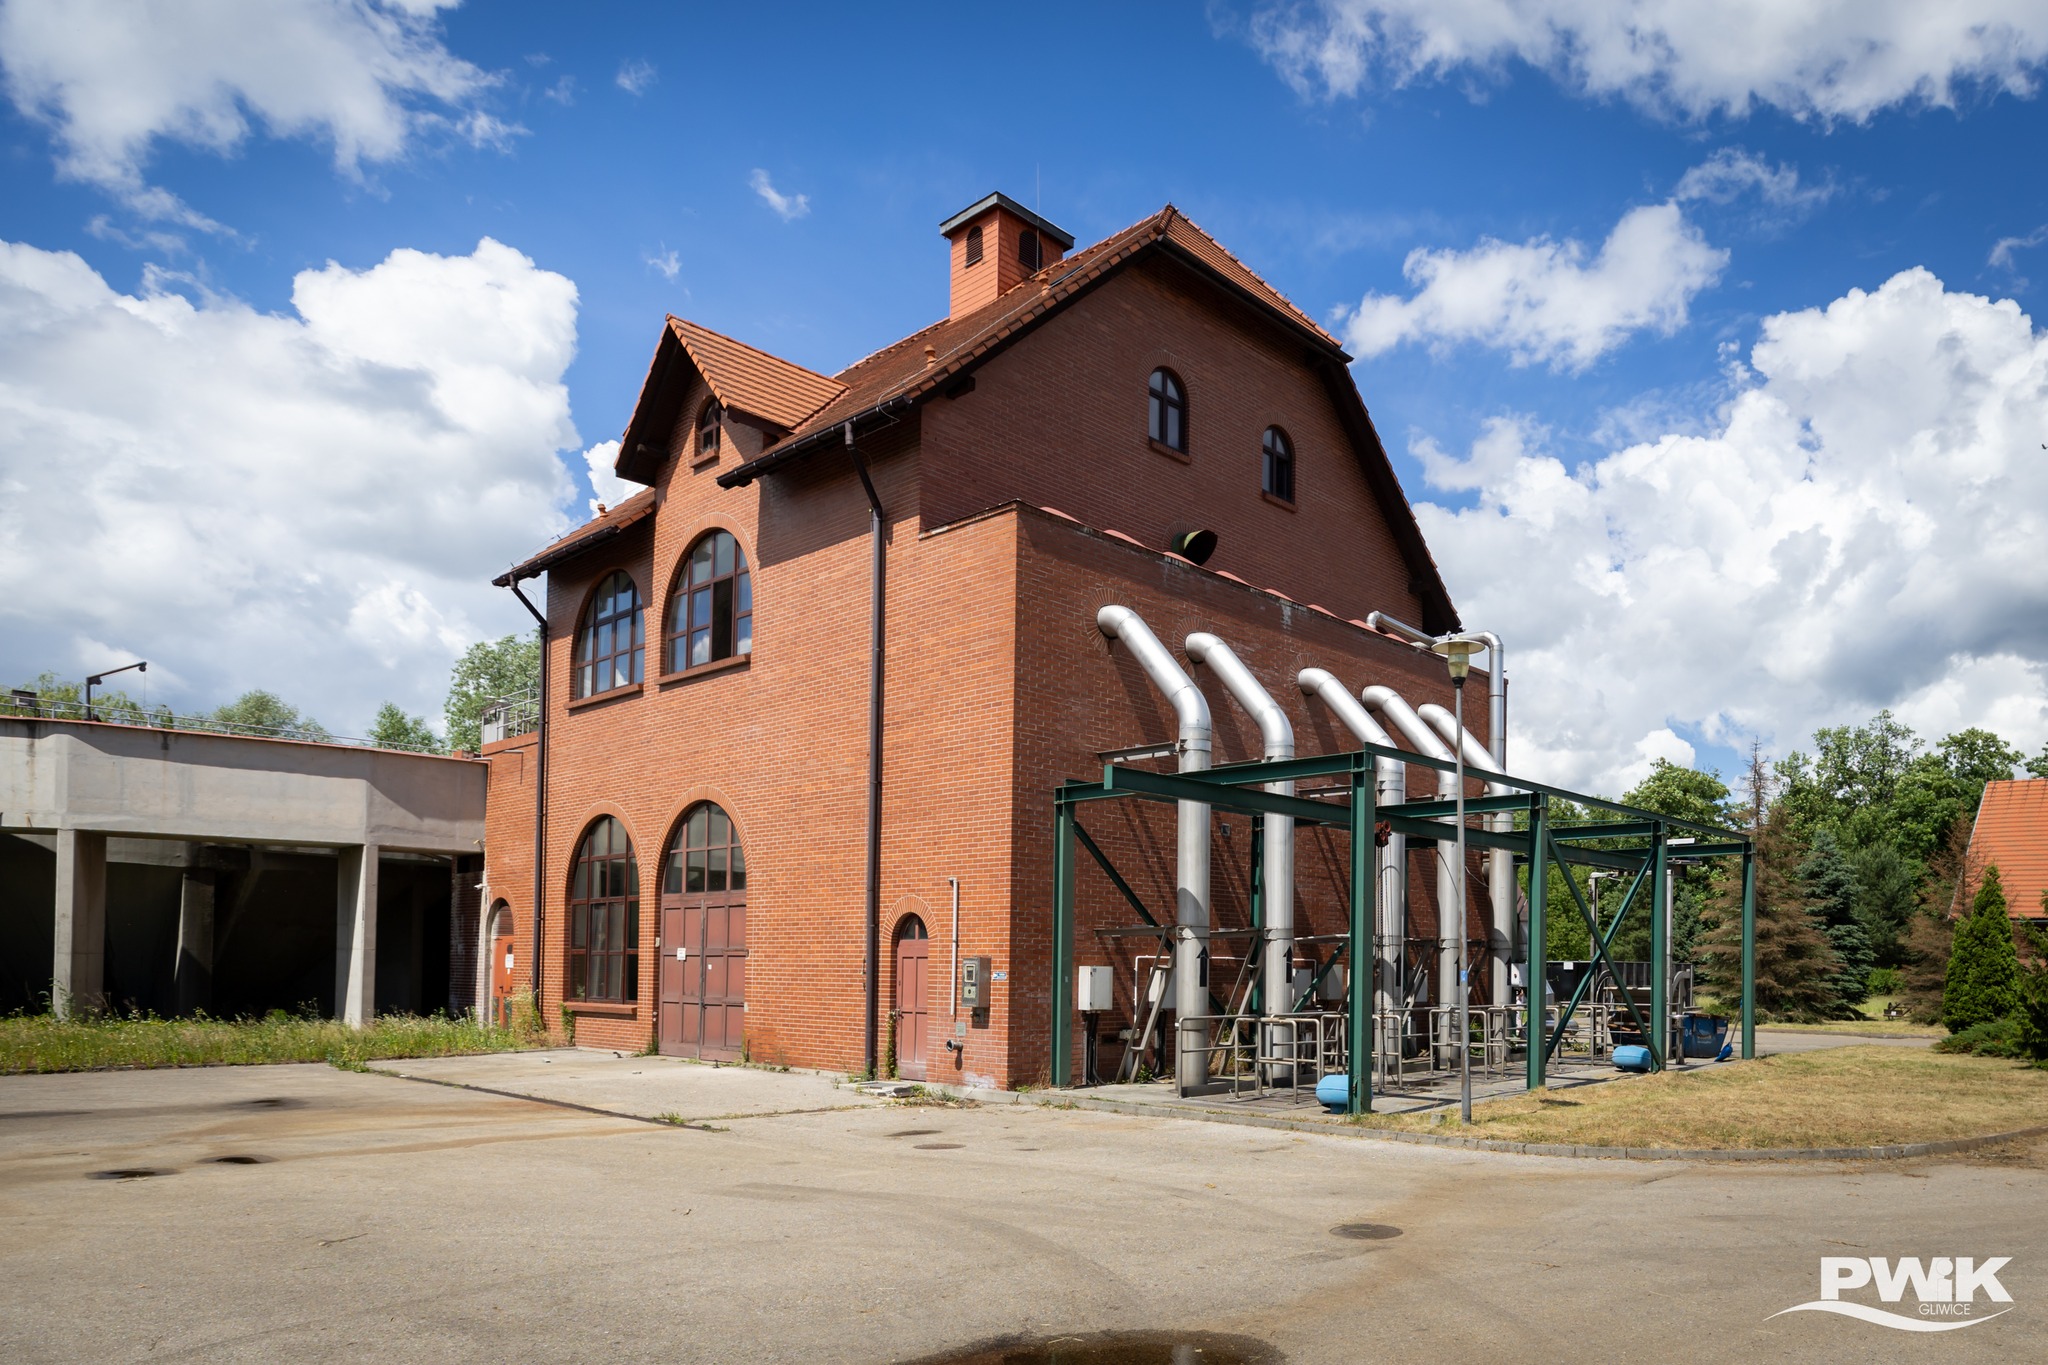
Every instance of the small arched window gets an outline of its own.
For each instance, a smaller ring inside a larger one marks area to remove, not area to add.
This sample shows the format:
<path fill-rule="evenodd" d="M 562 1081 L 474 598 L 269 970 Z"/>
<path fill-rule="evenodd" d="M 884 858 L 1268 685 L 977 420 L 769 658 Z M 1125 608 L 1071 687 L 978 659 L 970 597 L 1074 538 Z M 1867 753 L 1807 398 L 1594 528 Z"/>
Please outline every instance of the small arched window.
<path fill-rule="evenodd" d="M 752 653 L 752 607 L 750 571 L 742 548 L 730 533 L 720 530 L 706 534 L 693 544 L 684 562 L 672 601 L 666 635 L 667 668 L 674 672 Z"/>
<path fill-rule="evenodd" d="M 966 235 L 964 265 L 971 266 L 980 263 L 984 255 L 984 239 L 982 226 L 976 225 L 969 228 Z"/>
<path fill-rule="evenodd" d="M 697 427 L 696 457 L 701 458 L 718 453 L 721 446 L 723 407 L 715 398 L 707 401 L 700 410 Z"/>
<path fill-rule="evenodd" d="M 664 895 L 684 895 L 745 893 L 747 881 L 745 857 L 737 831 L 726 812 L 713 802 L 702 802 L 691 808 L 678 827 L 666 859 L 663 876 Z"/>
<path fill-rule="evenodd" d="M 1262 487 L 1265 492 L 1278 499 L 1290 503 L 1295 502 L 1295 462 L 1290 440 L 1280 428 L 1273 426 L 1265 430 L 1262 451 Z"/>
<path fill-rule="evenodd" d="M 1018 259 L 1028 270 L 1037 271 L 1043 264 L 1040 239 L 1036 230 L 1027 228 L 1020 233 L 1018 240 Z"/>
<path fill-rule="evenodd" d="M 604 579 L 589 605 L 576 643 L 574 690 L 576 697 L 589 697 L 643 681 L 644 618 L 641 597 L 630 575 L 618 570 Z"/>
<path fill-rule="evenodd" d="M 1187 452 L 1186 402 L 1184 389 L 1179 379 L 1172 371 L 1162 368 L 1152 372 L 1149 389 L 1149 432 L 1151 439 L 1181 453 Z"/>
<path fill-rule="evenodd" d="M 618 819 L 606 815 L 591 825 L 578 848 L 570 882 L 566 999 L 626 1003 L 637 1001 L 638 937 L 638 872 L 630 840 Z"/>

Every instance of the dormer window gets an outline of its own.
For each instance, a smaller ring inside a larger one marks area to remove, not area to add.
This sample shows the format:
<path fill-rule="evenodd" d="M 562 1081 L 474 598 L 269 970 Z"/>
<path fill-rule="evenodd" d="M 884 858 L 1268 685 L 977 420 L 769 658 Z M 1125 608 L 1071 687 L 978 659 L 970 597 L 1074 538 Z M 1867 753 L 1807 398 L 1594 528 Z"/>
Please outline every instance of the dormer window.
<path fill-rule="evenodd" d="M 697 427 L 697 439 L 696 454 L 699 459 L 715 456 L 719 452 L 722 436 L 722 406 L 714 399 L 706 402 L 700 411 Z"/>
<path fill-rule="evenodd" d="M 1039 236 L 1036 230 L 1027 228 L 1018 235 L 1018 260 L 1027 270 L 1035 271 L 1041 268 L 1043 263 Z"/>
<path fill-rule="evenodd" d="M 984 256 L 983 229 L 979 224 L 968 229 L 965 239 L 965 265 L 970 267 L 981 262 Z"/>

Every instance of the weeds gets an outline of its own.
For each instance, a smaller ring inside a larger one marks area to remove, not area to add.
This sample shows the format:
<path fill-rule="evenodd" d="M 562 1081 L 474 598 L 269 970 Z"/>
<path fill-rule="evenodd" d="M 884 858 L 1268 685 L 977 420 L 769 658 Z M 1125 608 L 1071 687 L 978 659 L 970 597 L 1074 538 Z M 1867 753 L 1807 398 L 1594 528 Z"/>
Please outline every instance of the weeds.
<path fill-rule="evenodd" d="M 361 1070 L 369 1060 L 513 1051 L 544 1044 L 536 1034 L 489 1027 L 474 1019 L 388 1015 L 359 1030 L 303 1011 L 295 1015 L 278 1010 L 258 1019 L 158 1018 L 144 1014 L 114 1015 L 60 1020 L 47 1014 L 0 1017 L 0 1074 L 239 1064 L 328 1062 L 344 1069 Z"/>

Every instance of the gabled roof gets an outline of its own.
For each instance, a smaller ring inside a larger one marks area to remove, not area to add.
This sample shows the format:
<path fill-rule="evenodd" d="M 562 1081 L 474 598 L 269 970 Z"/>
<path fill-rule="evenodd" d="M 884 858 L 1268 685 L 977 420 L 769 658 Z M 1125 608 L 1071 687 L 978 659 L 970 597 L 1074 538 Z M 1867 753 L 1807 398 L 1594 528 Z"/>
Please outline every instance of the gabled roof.
<path fill-rule="evenodd" d="M 536 577 L 558 563 L 613 538 L 654 511 L 657 504 L 655 489 L 648 488 L 639 491 L 597 517 L 554 541 L 537 553 L 509 569 L 492 581 L 495 586 L 506 587 L 517 581 Z"/>
<path fill-rule="evenodd" d="M 1994 781 L 1987 784 L 1982 796 L 1970 843 L 1971 862 L 1978 866 L 1997 865 L 2010 915 L 2015 918 L 2041 919 L 2045 913 L 2041 894 L 2048 889 L 2048 779 Z"/>
<path fill-rule="evenodd" d="M 805 418 L 843 393 L 844 384 L 690 321 L 670 316 L 622 441 L 616 472 L 638 482 L 651 482 L 667 450 L 662 443 L 673 424 L 678 396 L 670 382 L 676 361 L 687 357 L 721 405 L 729 411 L 754 418 L 779 433 L 797 428 Z"/>

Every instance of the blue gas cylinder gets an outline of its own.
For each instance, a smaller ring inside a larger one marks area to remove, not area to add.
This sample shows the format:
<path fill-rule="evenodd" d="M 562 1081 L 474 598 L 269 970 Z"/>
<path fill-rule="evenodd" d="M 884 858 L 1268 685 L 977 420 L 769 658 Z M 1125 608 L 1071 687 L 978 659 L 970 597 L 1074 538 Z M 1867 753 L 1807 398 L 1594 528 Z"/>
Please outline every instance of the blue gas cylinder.
<path fill-rule="evenodd" d="M 1615 1048 L 1613 1052 L 1613 1065 L 1620 1070 L 1634 1072 L 1648 1072 L 1651 1064 L 1651 1053 L 1645 1045 L 1622 1045 Z"/>
<path fill-rule="evenodd" d="M 1351 1092 L 1350 1080 L 1346 1073 L 1331 1073 L 1321 1078 L 1316 1087 L 1316 1099 L 1332 1112 L 1343 1112 L 1348 1110 Z"/>

